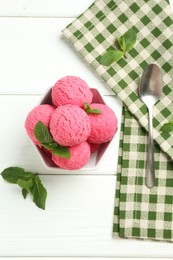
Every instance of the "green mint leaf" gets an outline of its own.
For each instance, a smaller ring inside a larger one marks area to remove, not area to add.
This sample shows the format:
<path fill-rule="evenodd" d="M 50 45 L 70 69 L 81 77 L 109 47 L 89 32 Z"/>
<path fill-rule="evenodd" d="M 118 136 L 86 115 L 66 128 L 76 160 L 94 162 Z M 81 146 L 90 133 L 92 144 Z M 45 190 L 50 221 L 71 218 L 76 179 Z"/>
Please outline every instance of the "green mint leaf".
<path fill-rule="evenodd" d="M 100 114 L 101 112 L 101 110 L 99 109 L 91 109 L 90 113 L 95 114 Z"/>
<path fill-rule="evenodd" d="M 86 102 L 84 102 L 84 105 L 85 111 L 90 110 L 90 107 L 88 103 Z"/>
<path fill-rule="evenodd" d="M 52 143 L 54 144 L 51 144 L 51 149 L 52 153 L 59 156 L 63 158 L 70 158 L 70 152 L 68 147 L 62 146 L 56 143 Z"/>
<path fill-rule="evenodd" d="M 55 142 L 51 143 L 49 143 L 48 147 L 49 145 L 49 149 L 57 149 L 59 146 L 59 144 Z"/>
<path fill-rule="evenodd" d="M 118 50 L 111 50 L 107 51 L 104 55 L 103 53 L 103 56 L 101 56 L 100 63 L 103 65 L 108 66 L 112 64 L 114 62 L 119 60 L 123 57 L 124 53 L 122 51 Z"/>
<path fill-rule="evenodd" d="M 101 110 L 99 109 L 95 109 L 91 108 L 89 104 L 86 102 L 84 104 L 85 111 L 88 115 L 89 113 L 94 114 L 100 114 L 101 112 Z"/>
<path fill-rule="evenodd" d="M 48 143 L 53 142 L 53 140 L 46 126 L 40 121 L 35 125 L 34 129 L 34 133 L 36 138 L 42 145 L 42 143 L 46 144 L 50 144 Z"/>
<path fill-rule="evenodd" d="M 26 199 L 27 196 L 29 192 L 27 192 L 29 191 L 24 188 L 22 188 L 22 194 L 24 199 Z"/>
<path fill-rule="evenodd" d="M 173 131 L 173 122 L 172 119 L 169 123 L 165 123 L 161 128 L 161 131 L 165 133 L 168 133 Z"/>
<path fill-rule="evenodd" d="M 1 174 L 4 180 L 9 181 L 7 182 L 16 184 L 19 179 L 25 180 L 26 181 L 33 177 L 32 173 L 26 172 L 25 172 L 23 168 L 17 167 L 9 167 L 5 169 L 4 169 L 2 173 Z"/>
<path fill-rule="evenodd" d="M 125 38 L 123 37 L 119 37 L 121 38 L 117 38 L 118 47 L 125 53 L 126 51 L 126 45 Z"/>
<path fill-rule="evenodd" d="M 100 61 L 101 64 L 107 66 L 111 65 L 114 62 L 120 60 L 123 56 L 126 57 L 126 52 L 128 52 L 133 47 L 136 42 L 137 38 L 136 33 L 133 29 L 134 28 L 131 28 L 123 35 L 119 38 L 117 38 L 118 48 L 119 46 L 120 50 L 110 50 L 106 52 L 106 53 L 101 56 Z"/>
<path fill-rule="evenodd" d="M 59 155 L 61 157 L 66 158 L 70 158 L 70 153 L 68 147 L 64 147 L 55 142 L 54 141 L 50 134 L 48 129 L 47 128 L 40 120 L 35 126 L 34 131 L 35 136 L 37 139 L 42 145 L 42 146 L 48 150 L 51 150 L 53 154 Z"/>
<path fill-rule="evenodd" d="M 33 185 L 31 189 L 31 192 L 33 196 L 33 200 L 36 205 L 40 208 L 43 209 L 45 209 L 45 205 L 47 196 L 47 192 L 46 190 L 41 182 L 41 181 L 38 175 L 35 175 L 33 179 Z"/>
<path fill-rule="evenodd" d="M 85 111 L 88 115 L 89 112 L 90 114 L 91 108 L 87 102 L 84 102 L 84 105 Z"/>
<path fill-rule="evenodd" d="M 45 149 L 50 150 L 51 148 L 50 149 L 50 144 L 43 144 L 42 142 L 42 145 Z"/>
<path fill-rule="evenodd" d="M 17 167 L 9 167 L 5 169 L 4 169 L 1 175 L 3 178 L 5 180 L 11 183 L 19 185 L 22 189 L 22 195 L 25 200 L 29 192 L 30 193 L 33 195 L 33 200 L 38 207 L 44 209 L 45 209 L 45 204 L 47 196 L 47 192 L 42 183 L 38 175 L 30 172 L 25 171 L 23 168 Z"/>
<path fill-rule="evenodd" d="M 117 39 L 121 49 L 124 53 L 124 54 L 130 50 L 135 45 L 137 38 L 136 33 L 132 28 L 130 29 L 122 36 L 118 39 Z"/>
<path fill-rule="evenodd" d="M 52 154 L 55 154 L 63 158 L 70 158 L 70 152 L 68 147 L 62 146 L 55 142 L 47 144 L 42 144 L 47 150 L 51 150 Z"/>
<path fill-rule="evenodd" d="M 27 181 L 20 179 L 18 179 L 17 183 L 20 187 L 25 189 L 28 190 L 32 187 L 33 183 L 32 179 L 30 179 Z"/>

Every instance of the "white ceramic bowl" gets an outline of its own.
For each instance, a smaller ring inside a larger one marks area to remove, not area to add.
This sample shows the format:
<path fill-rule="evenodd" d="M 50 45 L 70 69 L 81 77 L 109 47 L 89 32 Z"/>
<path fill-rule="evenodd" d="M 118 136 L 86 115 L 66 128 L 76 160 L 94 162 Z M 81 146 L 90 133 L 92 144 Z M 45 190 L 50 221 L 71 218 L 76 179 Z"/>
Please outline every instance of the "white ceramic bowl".
<path fill-rule="evenodd" d="M 76 171 L 81 171 L 96 170 L 96 169 L 104 158 L 104 156 L 111 142 L 112 141 L 105 143 L 100 145 L 100 146 L 96 153 L 92 153 L 89 161 L 85 166 L 78 170 Z M 48 169 L 49 169 L 55 173 L 60 173 L 64 172 L 64 169 L 59 168 L 52 160 L 50 156 L 49 156 L 41 149 L 38 146 L 34 145 L 39 156 L 44 166 Z M 91 90 L 93 94 L 93 103 L 98 103 L 105 104 L 105 103 L 102 97 L 97 89 L 91 88 Z M 51 89 L 49 89 L 47 93 L 44 96 L 39 104 L 51 104 Z"/>

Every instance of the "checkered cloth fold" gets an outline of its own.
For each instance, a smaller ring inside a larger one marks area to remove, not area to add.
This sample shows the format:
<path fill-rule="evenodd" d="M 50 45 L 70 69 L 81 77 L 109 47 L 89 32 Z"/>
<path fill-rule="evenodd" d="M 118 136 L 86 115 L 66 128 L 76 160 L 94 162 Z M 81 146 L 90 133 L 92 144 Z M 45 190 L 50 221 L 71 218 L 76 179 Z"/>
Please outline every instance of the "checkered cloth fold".
<path fill-rule="evenodd" d="M 147 147 L 147 137 L 144 129 L 140 126 L 138 122 L 127 109 L 123 108 L 123 113 L 121 127 L 121 132 L 119 152 L 117 176 L 116 189 L 116 193 L 114 213 L 113 236 L 115 237 L 119 236 L 125 238 L 136 238 L 169 241 L 173 241 L 173 162 L 166 154 L 161 151 L 157 143 L 154 148 L 155 154 L 155 169 L 156 179 L 154 188 L 148 189 L 145 184 L 145 176 L 144 172 Z"/>
<path fill-rule="evenodd" d="M 122 126 L 122 137 L 120 143 L 120 149 L 117 182 L 114 228 L 114 235 L 118 234 L 122 237 L 131 237 L 148 238 L 162 240 L 173 240 L 172 226 L 173 202 L 172 200 L 173 188 L 171 173 L 173 166 L 171 159 L 173 159 L 173 135 L 160 132 L 161 126 L 173 117 L 173 81 L 172 77 L 173 73 L 173 19 L 171 9 L 167 0 L 138 0 L 134 1 L 130 0 L 96 0 L 88 9 L 63 30 L 64 35 L 82 56 L 94 69 L 117 95 L 122 101 L 126 108 L 124 112 Z M 145 106 L 138 97 L 138 87 L 140 78 L 144 69 L 151 63 L 157 63 L 162 69 L 164 85 L 161 100 L 154 106 L 153 116 L 155 151 L 156 184 L 153 189 L 148 189 L 144 184 L 146 160 L 146 143 L 147 138 L 146 131 L 148 128 L 148 114 Z M 119 37 L 132 27 L 137 31 L 137 42 L 134 48 L 128 52 L 127 59 L 122 59 L 108 67 L 104 66 L 100 64 L 100 58 L 108 49 L 114 49 L 115 39 Z"/>

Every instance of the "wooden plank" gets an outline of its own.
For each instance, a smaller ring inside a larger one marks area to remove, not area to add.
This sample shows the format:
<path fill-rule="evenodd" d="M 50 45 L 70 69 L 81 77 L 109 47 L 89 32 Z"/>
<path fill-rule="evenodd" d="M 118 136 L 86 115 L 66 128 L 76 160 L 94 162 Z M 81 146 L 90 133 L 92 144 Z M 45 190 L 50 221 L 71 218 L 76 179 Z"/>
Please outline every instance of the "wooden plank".
<path fill-rule="evenodd" d="M 60 18 L 54 19 L 32 18 L 34 19 L 26 18 L 22 19 L 16 18 L 0 18 L 0 33 L 1 37 L 0 60 L 0 68 L 1 72 L 0 83 L 0 94 L 42 94 L 60 78 L 67 75 L 75 75 L 80 77 L 86 81 L 90 87 L 99 87 L 104 94 L 113 94 L 113 93 L 94 71 L 73 48 L 62 36 L 61 30 L 67 26 L 73 19 L 64 19 Z"/>
<path fill-rule="evenodd" d="M 61 0 L 36 0 L 38 1 L 30 0 L 1 0 L 0 3 L 0 16 L 4 16 L 33 17 L 76 17 L 85 11 L 94 1 L 95 0 L 84 0 L 86 1 L 75 0 L 71 1 L 67 0 L 59 1 Z M 170 3 L 173 8 L 173 0 L 170 0 Z"/>
<path fill-rule="evenodd" d="M 56 257 L 56 259 L 61 260 L 91 260 L 91 258 L 92 257 Z M 41 257 L 22 257 L 22 259 L 31 260 L 42 260 L 43 258 Z M 110 260 L 113 258 L 111 257 L 93 257 L 92 259 L 97 260 Z M 129 260 L 129 256 L 128 258 L 120 257 L 116 257 L 116 260 Z M 5 260 L 14 260 L 17 258 L 15 257 L 6 257 Z M 143 258 L 135 257 L 135 260 L 146 260 L 149 258 Z M 45 257 L 44 256 L 44 260 L 53 260 L 52 258 L 54 257 Z M 160 258 L 160 257 L 158 258 L 154 257 L 154 260 L 164 260 L 167 258 Z"/>
<path fill-rule="evenodd" d="M 1 0 L 0 3 L 0 16 L 18 16 L 18 17 L 22 16 L 29 17 L 27 16 L 46 17 L 75 17 L 79 15 L 87 9 L 93 2 L 93 0 L 84 0 L 86 1 L 75 0 L 71 1 L 67 0 L 59 1 L 61 0 L 39 0 L 35 1 L 33 0 Z"/>
<path fill-rule="evenodd" d="M 44 167 L 33 146 L 28 137 L 24 128 L 24 123 L 27 115 L 32 108 L 36 106 L 39 102 L 41 96 L 26 96 L 20 95 L 17 96 L 13 95 L 5 96 L 1 95 L 0 98 L 1 124 L 1 130 L 0 141 L 1 147 L 0 160 L 0 170 L 2 171 L 4 168 L 15 165 L 21 166 L 29 170 L 36 171 L 43 174 L 66 174 L 66 173 L 74 175 L 75 174 L 104 174 L 102 175 L 110 174 L 114 175 L 116 173 L 118 153 L 119 141 L 119 129 L 115 137 L 105 153 L 104 157 L 97 168 L 92 170 L 72 171 L 57 171 L 57 168 L 50 170 Z M 119 126 L 121 119 L 121 105 L 117 99 L 113 96 L 107 97 L 106 95 L 105 102 L 116 112 L 119 122 Z"/>
<path fill-rule="evenodd" d="M 0 231 L 0 256 L 34 256 L 85 257 L 143 257 L 173 257 L 172 247 L 172 243 L 163 243 L 132 240 L 120 239 L 112 239 L 113 210 L 115 187 L 115 176 L 83 176 L 61 175 L 57 176 L 43 175 L 41 179 L 48 191 L 48 196 L 46 210 L 43 211 L 35 206 L 29 197 L 25 200 L 23 199 L 19 189 L 13 185 L 5 183 L 2 179 L 0 182 Z"/>
<path fill-rule="evenodd" d="M 95 242 L 97 239 L 97 251 L 98 245 L 107 240 L 111 234 L 112 220 L 113 201 L 115 185 L 115 177 L 111 176 L 107 177 L 103 176 L 99 178 L 95 176 L 81 176 L 50 176 L 41 176 L 43 182 L 48 191 L 48 198 L 45 212 L 37 208 L 29 198 L 24 200 L 21 195 L 18 188 L 3 181 L 0 181 L 0 210 L 1 214 L 0 219 L 0 256 L 61 256 L 65 255 L 70 256 L 87 255 L 91 253 L 95 247 Z"/>

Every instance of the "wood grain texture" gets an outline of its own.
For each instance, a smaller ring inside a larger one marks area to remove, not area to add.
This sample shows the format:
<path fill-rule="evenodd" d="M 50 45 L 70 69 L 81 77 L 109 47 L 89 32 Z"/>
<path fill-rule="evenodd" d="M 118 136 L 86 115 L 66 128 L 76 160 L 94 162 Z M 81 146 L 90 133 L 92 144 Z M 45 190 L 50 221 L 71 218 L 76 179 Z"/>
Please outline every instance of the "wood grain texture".
<path fill-rule="evenodd" d="M 0 3 L 0 16 L 7 16 L 28 17 L 28 16 L 32 17 L 36 16 L 37 17 L 75 17 L 79 15 L 87 9 L 89 5 L 93 4 L 93 0 L 87 0 L 83 1 L 79 0 L 75 0 L 71 1 L 67 0 L 60 1 L 62 0 L 36 0 L 38 1 L 32 0 L 1 0 Z"/>
<path fill-rule="evenodd" d="M 0 210 L 1 214 L 0 229 L 0 256 L 51 256 L 102 257 L 116 257 L 120 256 L 127 257 L 172 257 L 172 243 L 167 243 L 147 242 L 143 241 L 120 239 L 112 239 L 113 208 L 114 202 L 115 176 L 50 176 L 46 175 L 41 177 L 44 184 L 48 191 L 48 197 L 45 211 L 38 209 L 28 197 L 25 201 L 22 197 L 19 188 L 0 180 Z"/>
<path fill-rule="evenodd" d="M 99 260 L 109 260 L 113 257 L 92 257 L 94 258 L 88 257 L 58 257 L 58 260 L 92 260 L 90 259 Z M 128 257 L 116 257 L 116 260 L 129 260 L 134 259 L 134 258 Z M 42 260 L 43 258 L 41 257 L 27 257 L 27 260 Z M 17 258 L 13 257 L 6 257 L 5 260 L 14 260 Z M 45 257 L 44 256 L 44 260 L 52 260 L 55 258 L 51 257 Z M 141 258 L 135 257 L 135 259 L 136 260 L 146 260 L 146 258 Z M 26 260 L 26 258 L 24 257 L 20 257 L 20 260 L 24 260 L 24 259 Z M 165 258 L 160 258 L 159 256 L 159 260 L 165 260 Z M 153 258 L 147 258 L 147 260 L 153 260 Z M 55 259 L 57 259 L 56 257 Z"/>
<path fill-rule="evenodd" d="M 54 259 L 63 260 L 92 260 L 90 259 L 99 260 L 109 260 L 113 258 L 111 257 L 82 257 L 55 257 L 56 258 Z M 132 258 L 130 257 L 117 257 L 113 259 L 120 260 L 129 260 L 134 259 L 132 256 Z M 43 260 L 43 257 L 27 257 L 27 260 Z M 6 257 L 5 260 L 14 260 L 17 258 L 13 257 Z M 54 258 L 54 257 L 44 257 L 44 260 L 53 260 Z M 139 259 L 138 257 L 136 258 L 135 256 L 135 260 L 146 260 L 146 258 L 140 257 Z M 20 260 L 24 260 L 24 259 L 26 260 L 26 258 L 24 257 L 20 257 Z M 147 257 L 147 260 L 153 260 L 153 258 Z M 159 256 L 159 260 L 164 260 L 167 258 L 160 258 Z"/>
<path fill-rule="evenodd" d="M 48 19 L 40 18 L 0 18 L 0 37 L 1 41 L 0 46 L 0 69 L 1 73 L 0 82 L 0 94 L 42 94 L 60 78 L 67 75 L 76 75 L 84 79 L 90 87 L 99 88 L 101 89 L 103 94 L 109 94 L 113 95 L 113 93 L 98 75 L 95 74 L 94 70 L 87 65 L 79 54 L 74 51 L 73 47 L 68 44 L 60 31 L 67 26 L 73 19 L 69 18 L 46 18 Z"/>

